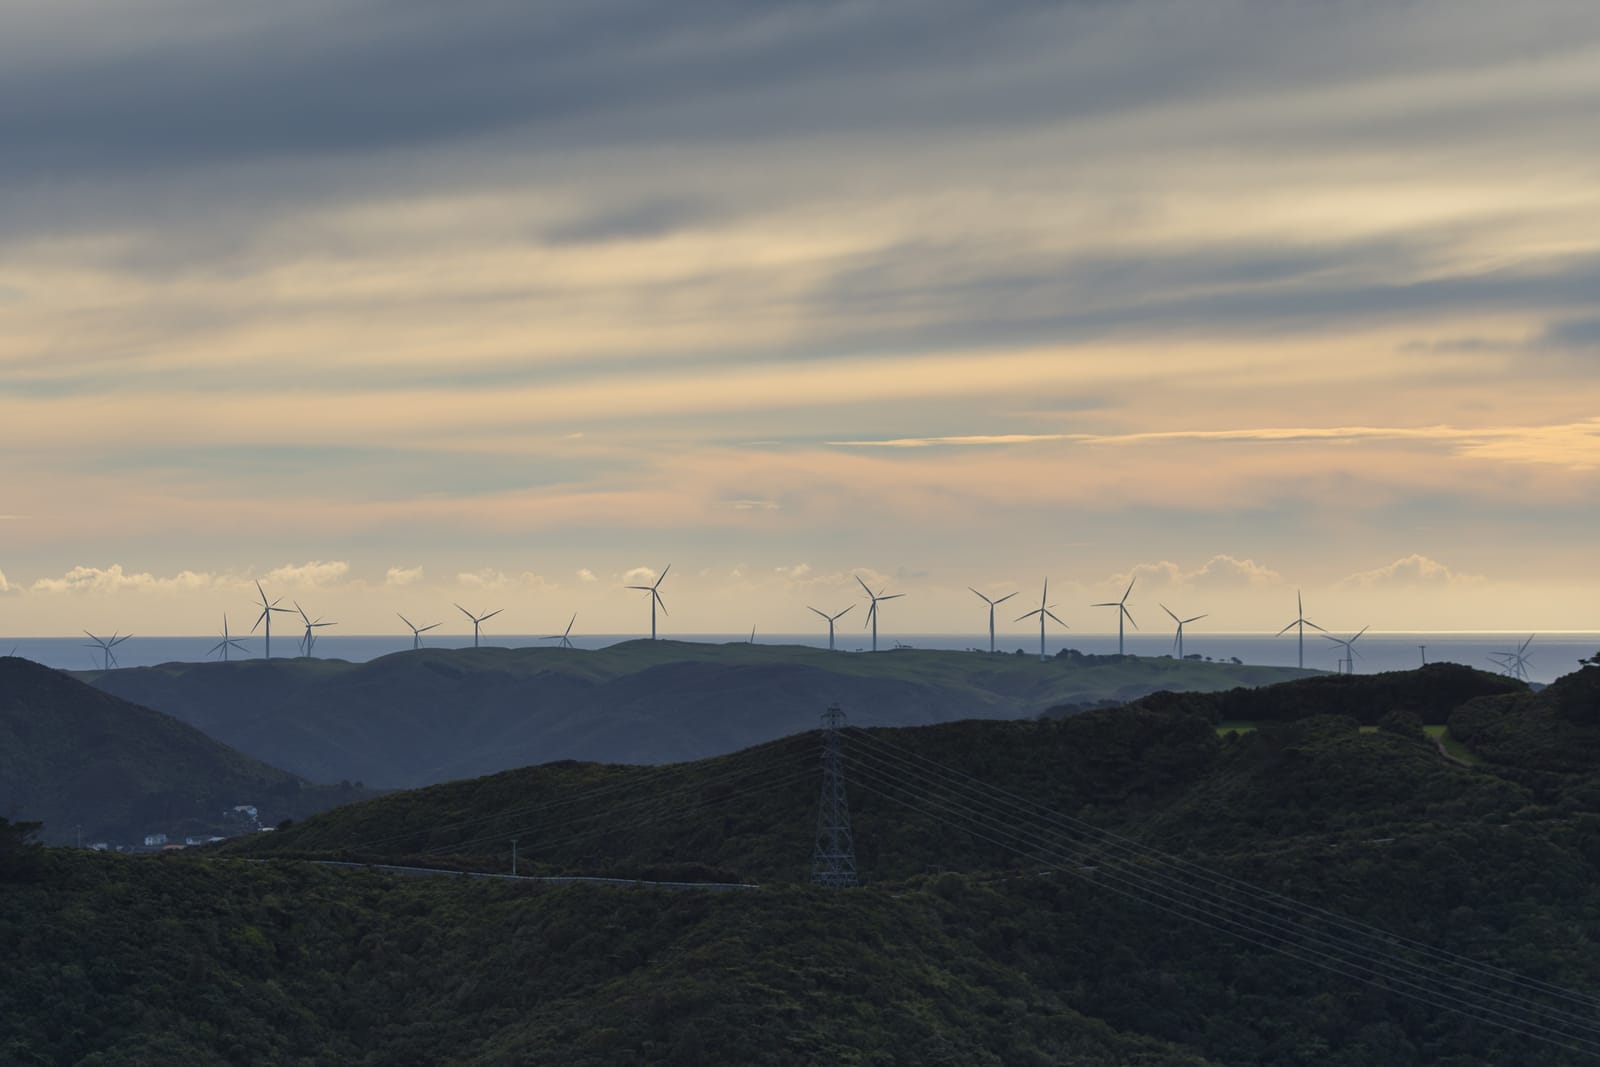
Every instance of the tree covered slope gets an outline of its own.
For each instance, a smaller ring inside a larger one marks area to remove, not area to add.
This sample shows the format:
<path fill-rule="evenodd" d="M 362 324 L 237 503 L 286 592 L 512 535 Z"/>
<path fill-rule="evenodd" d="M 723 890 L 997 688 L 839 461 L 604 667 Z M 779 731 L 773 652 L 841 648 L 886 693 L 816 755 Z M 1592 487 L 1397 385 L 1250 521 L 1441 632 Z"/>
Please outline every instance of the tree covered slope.
<path fill-rule="evenodd" d="M 561 759 L 657 764 L 716 755 L 809 729 L 821 707 L 838 700 L 877 725 L 912 725 L 966 718 L 1023 718 L 1062 704 L 1129 700 L 1164 688 L 1205 690 L 1271 683 L 1307 673 L 1286 669 L 1133 657 L 1058 657 L 1044 664 L 1028 656 L 914 650 L 867 654 L 832 653 L 808 647 L 633 641 L 598 651 L 494 648 L 407 651 L 362 664 L 308 659 L 190 664 L 86 673 L 81 676 L 104 690 L 175 716 L 241 751 L 316 781 L 352 780 L 385 787 L 417 786 Z"/>

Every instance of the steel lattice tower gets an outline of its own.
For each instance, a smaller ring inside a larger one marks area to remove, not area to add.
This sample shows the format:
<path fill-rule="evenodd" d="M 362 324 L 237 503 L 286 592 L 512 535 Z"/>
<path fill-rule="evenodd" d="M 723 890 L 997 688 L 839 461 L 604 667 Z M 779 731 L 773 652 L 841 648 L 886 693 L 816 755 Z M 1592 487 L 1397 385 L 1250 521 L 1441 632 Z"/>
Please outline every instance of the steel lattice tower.
<path fill-rule="evenodd" d="M 846 717 L 838 705 L 832 705 L 822 716 L 823 728 L 821 762 L 823 774 L 813 861 L 812 880 L 814 884 L 834 888 L 853 887 L 859 883 L 845 786 L 840 731 Z"/>

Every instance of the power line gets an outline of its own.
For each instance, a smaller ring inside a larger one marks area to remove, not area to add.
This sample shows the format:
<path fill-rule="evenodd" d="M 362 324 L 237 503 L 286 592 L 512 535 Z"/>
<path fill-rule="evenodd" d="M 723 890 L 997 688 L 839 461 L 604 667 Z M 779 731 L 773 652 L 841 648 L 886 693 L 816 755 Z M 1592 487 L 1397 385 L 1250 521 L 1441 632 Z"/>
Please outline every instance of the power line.
<path fill-rule="evenodd" d="M 933 792 L 926 777 L 916 778 L 914 768 L 880 762 L 858 751 L 856 758 L 873 773 L 858 779 L 858 786 L 920 810 L 935 806 L 971 834 L 1005 849 L 1064 866 L 1066 872 L 1175 915 L 1319 967 L 1389 989 L 1402 996 L 1591 1055 L 1600 1054 L 1600 1044 L 1583 1035 L 1596 1033 L 1596 1024 L 1539 1003 L 1485 989 L 1479 982 L 1441 974 L 1397 957 L 1395 953 L 1331 942 L 1324 936 L 1280 917 L 1242 918 L 1243 903 L 1195 889 L 1133 865 L 1125 858 L 1097 856 L 1093 872 L 1079 868 L 1091 858 L 1084 849 L 1067 850 L 1057 836 L 1050 837 L 1017 821 L 1016 812 L 985 812 L 994 802 L 978 797 Z M 1469 1011 L 1445 998 L 1453 996 L 1472 1001 L 1475 1011 Z M 1528 1020 L 1503 1008 L 1545 1016 Z M 1557 1022 L 1583 1034 L 1555 1028 Z"/>

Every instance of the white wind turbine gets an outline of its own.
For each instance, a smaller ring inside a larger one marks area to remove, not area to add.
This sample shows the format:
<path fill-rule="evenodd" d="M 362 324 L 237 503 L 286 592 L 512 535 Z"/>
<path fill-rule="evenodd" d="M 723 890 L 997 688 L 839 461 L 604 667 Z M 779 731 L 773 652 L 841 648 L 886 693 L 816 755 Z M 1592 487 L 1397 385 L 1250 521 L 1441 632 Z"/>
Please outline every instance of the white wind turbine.
<path fill-rule="evenodd" d="M 414 625 L 402 614 L 397 613 L 397 617 L 400 617 L 405 624 L 413 631 L 414 640 L 413 649 L 416 650 L 421 648 L 420 637 L 421 633 L 426 632 L 438 627 L 442 623 L 436 623 L 421 627 Z"/>
<path fill-rule="evenodd" d="M 1126 601 L 1136 580 L 1136 575 L 1130 581 L 1129 585 L 1118 602 L 1107 602 L 1091 605 L 1092 606 L 1109 607 L 1118 608 L 1119 636 L 1119 655 L 1124 654 L 1124 621 L 1132 623 L 1137 630 L 1139 628 L 1126 607 Z"/>
<path fill-rule="evenodd" d="M 825 620 L 828 624 L 829 642 L 829 651 L 835 650 L 835 622 L 853 609 L 853 604 L 835 615 L 830 616 L 816 608 L 808 606 L 810 610 Z"/>
<path fill-rule="evenodd" d="M 1354 659 L 1358 656 L 1353 647 L 1356 641 L 1370 628 L 1365 625 L 1361 630 L 1348 639 L 1342 639 L 1323 633 L 1324 638 L 1344 647 L 1345 657 L 1339 661 L 1340 666 L 1339 673 L 1345 673 L 1354 674 Z"/>
<path fill-rule="evenodd" d="M 1307 625 L 1325 634 L 1327 633 L 1323 628 L 1304 617 L 1302 594 L 1297 589 L 1297 619 L 1288 624 L 1274 636 L 1280 636 L 1292 629 L 1299 627 L 1298 639 L 1299 645 L 1298 667 L 1304 670 L 1304 630 Z"/>
<path fill-rule="evenodd" d="M 314 621 L 306 614 L 296 601 L 292 601 L 304 624 L 304 632 L 299 644 L 304 656 L 309 657 L 313 654 L 315 636 L 314 629 L 335 625 L 335 622 L 318 619 Z"/>
<path fill-rule="evenodd" d="M 576 614 L 574 613 L 569 621 L 568 625 L 563 633 L 558 635 L 551 635 L 539 638 L 542 640 L 548 640 L 559 641 L 558 648 L 569 649 L 576 648 L 570 637 L 570 632 L 575 622 Z"/>
<path fill-rule="evenodd" d="M 1181 619 L 1165 605 L 1160 605 L 1175 622 L 1177 627 L 1174 646 L 1178 660 L 1184 659 L 1183 645 L 1184 626 L 1209 616 L 1204 614 L 1186 619 Z"/>
<path fill-rule="evenodd" d="M 220 654 L 221 660 L 226 663 L 229 659 L 229 649 L 236 649 L 242 652 L 246 650 L 241 640 L 231 638 L 226 615 L 224 615 L 224 625 L 220 641 L 208 651 L 208 655 Z"/>
<path fill-rule="evenodd" d="M 670 570 L 670 562 L 654 583 L 648 586 L 638 585 L 630 585 L 625 588 L 647 592 L 651 606 L 651 640 L 656 640 L 657 634 L 656 608 L 659 606 L 663 615 L 669 614 L 659 593 L 659 587 Z"/>
<path fill-rule="evenodd" d="M 1524 681 L 1529 681 L 1528 665 L 1529 661 L 1526 653 L 1535 635 L 1531 635 L 1515 649 L 1500 653 L 1492 654 L 1491 657 L 1510 675 Z"/>
<path fill-rule="evenodd" d="M 1041 662 L 1046 661 L 1045 643 L 1046 617 L 1065 627 L 1067 626 L 1049 609 L 1054 606 L 1047 605 L 1048 577 L 1044 582 L 1040 609 L 1021 616 L 1015 621 L 1022 621 L 1037 615 L 1040 623 L 1040 656 Z M 991 629 L 991 647 L 993 640 Z"/>
<path fill-rule="evenodd" d="M 270 617 L 273 612 L 292 613 L 291 609 L 279 607 L 282 598 L 268 602 L 259 580 L 255 580 L 261 600 L 262 610 L 252 629 L 252 633 L 265 622 L 265 658 L 270 660 L 270 640 L 271 634 Z"/>
<path fill-rule="evenodd" d="M 1018 594 L 1014 592 L 993 600 L 975 589 L 969 586 L 969 590 L 987 603 L 989 607 L 989 635 L 990 641 L 989 650 L 992 654 L 995 650 L 995 606 L 1013 597 Z"/>
<path fill-rule="evenodd" d="M 455 604 L 461 612 L 472 621 L 474 628 L 474 648 L 479 648 L 480 630 L 480 624 L 500 613 L 505 609 L 498 609 L 481 616 L 476 616 L 460 605 Z"/>
<path fill-rule="evenodd" d="M 902 597 L 904 594 L 883 595 L 881 592 L 875 595 L 860 577 L 856 576 L 859 584 L 860 584 L 871 602 L 868 614 L 868 622 L 871 626 L 872 632 L 872 651 L 877 652 L 877 634 L 878 606 L 879 602 Z"/>
<path fill-rule="evenodd" d="M 132 635 L 117 636 L 115 630 L 111 638 L 100 638 L 85 630 L 85 634 L 95 643 L 84 647 L 100 649 L 103 655 L 103 668 L 109 670 L 118 663 L 112 650 L 121 643 L 129 639 Z"/>

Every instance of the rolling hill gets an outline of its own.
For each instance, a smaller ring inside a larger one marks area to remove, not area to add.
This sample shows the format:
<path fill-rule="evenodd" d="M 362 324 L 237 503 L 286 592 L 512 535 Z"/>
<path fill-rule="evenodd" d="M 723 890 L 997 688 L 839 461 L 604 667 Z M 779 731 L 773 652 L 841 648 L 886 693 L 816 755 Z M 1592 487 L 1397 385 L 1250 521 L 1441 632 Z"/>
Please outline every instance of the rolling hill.
<path fill-rule="evenodd" d="M 1405 715 L 1316 713 L 1219 735 L 1211 716 L 1160 700 L 1062 718 L 847 730 L 842 737 L 863 888 L 831 891 L 805 885 L 816 824 L 819 738 L 813 732 L 679 767 L 621 767 L 563 762 L 377 798 L 207 851 L 139 860 L 58 851 L 14 872 L 0 899 L 0 947 L 13 963 L 0 973 L 0 1050 L 15 1062 L 411 1062 L 995 1064 L 1463 1067 L 1570 1067 L 1594 1061 L 1600 1038 L 1590 1005 L 1600 993 L 1600 821 L 1590 802 L 1600 768 L 1553 754 L 1600 741 L 1600 669 L 1590 669 L 1538 693 L 1466 692 L 1453 713 L 1484 746 L 1478 768 L 1446 760 Z M 753 878 L 761 888 L 723 893 L 413 878 L 319 868 L 302 857 L 343 854 L 506 869 L 510 836 L 538 871 Z M 1296 682 L 1276 688 L 1288 706 L 1313 707 L 1324 692 Z M 1425 676 L 1365 690 L 1377 708 Z"/>
<path fill-rule="evenodd" d="M 702 758 L 811 729 L 825 705 L 842 701 L 863 723 L 913 725 L 968 718 L 1029 718 L 1058 705 L 1122 702 L 1163 689 L 1211 690 L 1267 684 L 1313 672 L 1157 658 L 1063 655 L 1043 664 L 1032 657 L 912 650 L 856 655 L 795 646 L 634 641 L 597 651 L 493 648 L 407 651 L 365 663 L 305 659 L 194 664 L 82 673 L 87 682 L 125 699 L 161 710 L 248 754 L 316 781 L 357 781 L 389 787 L 417 786 L 562 759 L 652 764 Z"/>
<path fill-rule="evenodd" d="M 293 775 L 243 755 L 170 716 L 121 700 L 57 671 L 14 657 L 0 658 L 0 818 L 44 822 L 43 840 L 56 843 L 106 841 L 113 844 L 140 843 L 146 833 L 164 832 L 181 841 L 183 834 L 239 833 L 245 826 L 223 814 L 237 805 L 254 805 L 265 826 L 287 817 L 302 816 L 369 795 L 364 789 L 314 786 Z"/>

